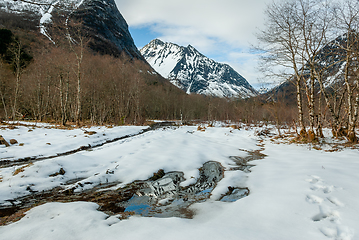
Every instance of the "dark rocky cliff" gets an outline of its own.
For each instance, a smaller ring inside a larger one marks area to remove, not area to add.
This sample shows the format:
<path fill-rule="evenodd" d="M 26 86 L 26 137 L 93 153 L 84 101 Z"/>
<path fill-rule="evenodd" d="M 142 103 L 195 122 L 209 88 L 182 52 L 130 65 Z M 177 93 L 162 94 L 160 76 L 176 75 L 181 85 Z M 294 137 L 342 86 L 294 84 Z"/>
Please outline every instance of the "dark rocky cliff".
<path fill-rule="evenodd" d="M 132 58 L 135 58 L 145 60 L 135 45 L 130 33 L 128 29 L 128 25 L 115 4 L 114 0 L 85 0 L 74 13 L 75 17 L 82 19 L 89 32 L 94 40 L 91 47 L 93 49 L 106 54 L 118 54 L 124 52 Z"/>
<path fill-rule="evenodd" d="M 25 1 L 0 0 L 0 12 L 2 16 L 6 16 L 10 20 L 12 14 L 19 22 L 19 17 L 23 17 L 21 21 L 27 21 L 29 19 L 36 24 L 41 33 L 51 39 L 51 31 L 47 31 L 48 27 L 50 26 L 57 16 L 68 18 L 74 18 L 82 21 L 86 30 L 86 34 L 90 39 L 90 48 L 102 54 L 108 54 L 118 56 L 124 53 L 130 57 L 145 61 L 141 54 L 135 45 L 128 29 L 128 25 L 118 9 L 114 0 L 64 0 L 60 1 L 56 0 L 40 0 L 34 1 L 36 4 Z"/>

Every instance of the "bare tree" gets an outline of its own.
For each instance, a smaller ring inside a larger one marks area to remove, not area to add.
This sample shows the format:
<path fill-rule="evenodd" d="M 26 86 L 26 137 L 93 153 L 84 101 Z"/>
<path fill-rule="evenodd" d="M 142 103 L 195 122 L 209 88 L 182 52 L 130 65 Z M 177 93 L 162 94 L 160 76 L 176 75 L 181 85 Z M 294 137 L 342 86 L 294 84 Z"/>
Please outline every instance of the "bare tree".
<path fill-rule="evenodd" d="M 67 40 L 70 51 L 74 54 L 75 58 L 75 67 L 73 70 L 76 76 L 77 84 L 76 99 L 75 120 L 77 125 L 81 124 L 80 123 L 81 105 L 81 99 L 82 89 L 81 84 L 83 77 L 82 67 L 87 41 L 86 35 L 83 29 L 83 26 L 81 22 L 74 22 L 68 18 L 66 21 L 65 32 L 65 36 Z"/>
<path fill-rule="evenodd" d="M 355 139 L 355 129 L 358 113 L 356 95 L 357 82 L 353 80 L 353 75 L 358 68 L 356 53 L 359 51 L 357 39 L 358 2 L 353 0 L 346 0 L 346 7 L 339 4 L 336 11 L 333 11 L 334 6 L 332 1 L 310 0 L 284 0 L 277 3 L 271 4 L 266 11 L 267 21 L 266 29 L 259 34 L 259 40 L 265 45 L 263 49 L 267 55 L 263 58 L 265 63 L 271 65 L 279 65 L 290 68 L 296 80 L 297 94 L 298 117 L 300 126 L 304 129 L 303 116 L 303 109 L 301 103 L 301 84 L 305 88 L 308 101 L 309 128 L 308 135 L 311 140 L 317 138 L 313 128 L 317 125 L 317 135 L 321 136 L 321 96 L 322 94 L 331 117 L 331 122 L 334 136 L 339 136 L 344 133 L 341 119 L 342 107 L 346 99 L 347 105 L 348 122 L 350 135 L 349 139 Z M 336 66 L 345 64 L 344 75 L 346 88 L 342 91 L 329 91 L 327 81 L 329 72 Z M 346 41 L 334 41 L 339 31 L 343 35 L 343 29 L 347 32 Z M 319 95 L 316 91 L 316 84 L 319 84 Z M 344 26 L 342 30 L 338 30 L 338 25 Z M 334 48 L 332 44 L 339 44 Z M 319 100 L 319 106 L 315 106 Z M 318 101 L 315 100 L 319 96 Z"/>
<path fill-rule="evenodd" d="M 1 58 L 0 60 L 0 94 L 1 100 L 4 110 L 6 120 L 8 120 L 8 115 L 6 103 L 5 99 L 5 95 L 3 91 L 4 87 L 4 76 L 3 78 L 4 74 L 3 75 L 4 71 L 4 64 Z"/>
<path fill-rule="evenodd" d="M 67 112 L 69 97 L 69 90 L 70 74 L 69 70 L 60 66 L 58 70 L 58 77 L 59 83 L 58 87 L 59 93 L 60 106 L 61 114 L 61 123 L 64 127 L 65 126 L 68 119 Z"/>
<path fill-rule="evenodd" d="M 12 105 L 11 107 L 12 109 L 12 117 L 14 121 L 18 112 L 17 108 L 19 92 L 20 88 L 20 83 L 22 72 L 22 67 L 23 69 L 21 56 L 22 54 L 22 44 L 20 40 L 15 40 L 10 48 L 10 50 L 12 54 L 12 62 L 15 78 L 15 86 Z"/>
<path fill-rule="evenodd" d="M 359 5 L 358 1 L 351 0 L 347 0 L 342 4 L 337 6 L 335 10 L 338 26 L 340 31 L 344 32 L 344 36 L 345 40 L 343 44 L 338 44 L 338 47 L 344 51 L 344 65 L 345 63 L 344 72 L 344 79 L 346 88 L 347 96 L 348 129 L 347 137 L 350 142 L 358 142 L 355 131 L 358 116 L 359 96 L 358 90 L 359 90 L 359 73 L 358 69 L 359 45 Z"/>
<path fill-rule="evenodd" d="M 333 40 L 333 27 L 334 17 L 332 13 L 332 6 L 329 1 L 313 0 L 299 0 L 298 2 L 299 9 L 297 18 L 298 22 L 297 22 L 301 30 L 301 35 L 302 43 L 301 48 L 304 49 L 300 52 L 304 55 L 302 57 L 306 64 L 304 67 L 307 72 L 306 77 L 310 82 L 305 82 L 308 100 L 310 129 L 308 133 L 311 140 L 315 140 L 316 136 L 314 130 L 316 112 L 315 114 L 315 82 L 318 81 L 322 87 L 323 85 L 323 81 L 322 77 L 324 72 L 334 63 L 327 65 L 323 65 L 322 63 L 328 56 L 324 54 L 322 50 L 329 42 Z M 325 93 L 325 89 L 321 88 L 321 92 Z"/>
<path fill-rule="evenodd" d="M 271 3 L 265 12 L 266 17 L 265 24 L 265 30 L 261 31 L 257 36 L 262 45 L 258 48 L 265 52 L 262 63 L 266 66 L 265 71 L 274 69 L 278 66 L 292 70 L 289 74 L 283 71 L 275 72 L 271 71 L 271 76 L 280 77 L 284 77 L 285 79 L 294 78 L 296 88 L 298 115 L 298 120 L 300 128 L 300 137 L 306 137 L 307 135 L 304 122 L 302 97 L 301 84 L 304 78 L 304 68 L 305 62 L 302 56 L 304 49 L 301 48 L 303 41 L 301 38 L 301 29 L 297 18 L 300 13 L 300 9 L 297 1 L 285 0 L 278 3 Z M 293 71 L 294 73 L 294 77 L 292 77 Z"/>

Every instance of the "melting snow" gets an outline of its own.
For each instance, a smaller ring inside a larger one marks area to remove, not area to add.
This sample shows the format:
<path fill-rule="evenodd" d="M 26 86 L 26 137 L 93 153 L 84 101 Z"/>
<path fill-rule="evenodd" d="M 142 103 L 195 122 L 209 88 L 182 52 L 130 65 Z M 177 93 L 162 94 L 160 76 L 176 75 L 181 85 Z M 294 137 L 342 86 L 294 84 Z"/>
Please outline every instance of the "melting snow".
<path fill-rule="evenodd" d="M 264 159 L 251 162 L 255 165 L 249 174 L 239 171 L 226 171 L 223 179 L 214 190 L 210 199 L 206 202 L 193 204 L 190 208 L 196 212 L 194 219 L 170 218 L 150 218 L 133 216 L 126 220 L 120 220 L 115 216 L 109 216 L 97 210 L 98 204 L 85 202 L 63 203 L 48 203 L 31 209 L 21 221 L 0 228 L 0 238 L 5 240 L 28 239 L 132 239 L 236 239 L 267 240 L 290 239 L 294 240 L 313 239 L 320 240 L 333 239 L 358 240 L 359 226 L 359 191 L 358 187 L 359 177 L 359 150 L 347 149 L 337 152 L 328 152 L 313 150 L 305 145 L 276 144 L 264 138 L 261 146 L 257 145 L 259 138 L 254 135 L 254 130 L 236 130 L 221 127 L 207 128 L 204 132 L 196 131 L 196 126 L 161 129 L 107 145 L 90 152 L 82 152 L 69 156 L 36 162 L 17 175 L 13 176 L 14 168 L 0 168 L 1 203 L 10 198 L 27 193 L 26 186 L 30 185 L 38 191 L 60 185 L 71 178 L 81 177 L 98 184 L 106 181 L 120 181 L 124 184 L 137 179 L 146 179 L 159 169 L 170 171 L 182 171 L 186 179 L 185 185 L 193 184 L 198 175 L 198 168 L 209 160 L 220 162 L 224 168 L 228 170 L 234 165 L 229 156 L 247 156 L 241 149 L 252 150 L 264 148 L 263 153 L 268 156 Z M 235 202 L 221 202 L 216 200 L 229 186 L 247 187 L 251 190 L 249 196 Z M 66 134 L 57 134 L 50 129 L 33 129 L 33 139 L 41 139 L 46 133 L 58 144 L 69 140 Z M 7 138 L 24 134 L 23 128 L 12 130 L 1 130 L 1 134 Z M 49 174 L 57 171 L 61 166 L 66 170 L 66 175 L 49 178 Z M 41 146 L 35 141 L 28 141 L 41 153 L 47 146 Z M 106 129 L 108 135 L 117 133 L 121 135 L 121 128 Z M 128 127 L 126 131 L 138 131 L 138 128 Z M 21 149 L 17 145 L 9 148 Z M 2 152 L 6 147 L 0 147 Z M 69 131 L 68 135 L 74 134 Z"/>

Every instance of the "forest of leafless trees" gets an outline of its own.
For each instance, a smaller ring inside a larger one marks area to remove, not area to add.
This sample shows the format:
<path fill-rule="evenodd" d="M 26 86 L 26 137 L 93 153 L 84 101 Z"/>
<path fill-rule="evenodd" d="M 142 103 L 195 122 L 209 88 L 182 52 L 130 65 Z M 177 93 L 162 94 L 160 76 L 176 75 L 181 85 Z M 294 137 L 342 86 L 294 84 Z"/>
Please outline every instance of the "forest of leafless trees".
<path fill-rule="evenodd" d="M 55 45 L 48 41 L 42 36 L 33 32 L 27 32 L 16 30 L 1 29 L 2 38 L 2 46 L 0 72 L 0 117 L 4 120 L 18 120 L 27 119 L 39 121 L 55 121 L 64 125 L 70 123 L 81 123 L 102 124 L 106 123 L 119 124 L 141 124 L 150 119 L 181 119 L 185 121 L 192 120 L 242 120 L 251 123 L 254 114 L 251 110 L 247 110 L 242 101 L 233 101 L 196 95 L 187 95 L 154 72 L 149 65 L 140 60 L 130 59 L 125 55 L 119 58 L 107 55 L 100 55 L 93 52 L 80 44 L 74 44 L 65 39 Z"/>
<path fill-rule="evenodd" d="M 300 136 L 312 140 L 322 136 L 323 118 L 327 115 L 334 137 L 346 136 L 350 142 L 358 142 L 355 131 L 358 120 L 359 88 L 358 56 L 359 52 L 359 3 L 355 0 L 332 1 L 312 0 L 283 0 L 271 4 L 266 11 L 266 28 L 257 35 L 261 43 L 260 49 L 265 52 L 262 59 L 263 69 L 273 77 L 289 79 L 295 85 L 298 115 L 297 120 L 300 130 Z"/>
<path fill-rule="evenodd" d="M 260 99 L 224 99 L 193 94 L 189 96 L 154 72 L 152 68 L 142 60 L 131 59 L 124 54 L 120 57 L 96 53 L 87 47 L 91 42 L 79 21 L 67 22 L 67 28 L 61 20 L 54 23 L 51 29 L 52 42 L 38 32 L 36 26 L 22 20 L 21 16 L 2 14 L 0 18 L 1 47 L 0 84 L 0 119 L 5 120 L 19 120 L 26 119 L 40 121 L 53 121 L 63 125 L 70 124 L 142 124 L 147 120 L 156 119 L 182 119 L 185 123 L 194 120 L 204 120 L 208 121 L 223 120 L 242 121 L 246 123 L 261 121 L 269 122 L 276 118 L 272 106 L 267 107 Z M 283 111 L 282 116 L 286 112 L 288 116 L 280 118 L 282 123 L 291 122 L 293 117 L 288 110 L 291 106 L 282 107 Z"/>

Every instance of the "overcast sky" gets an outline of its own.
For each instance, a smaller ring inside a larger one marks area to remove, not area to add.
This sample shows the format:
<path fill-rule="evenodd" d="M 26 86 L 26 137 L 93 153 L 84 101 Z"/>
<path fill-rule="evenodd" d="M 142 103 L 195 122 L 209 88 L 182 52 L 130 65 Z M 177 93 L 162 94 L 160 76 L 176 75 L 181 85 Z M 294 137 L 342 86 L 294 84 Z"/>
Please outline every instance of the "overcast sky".
<path fill-rule="evenodd" d="M 272 2 L 272 0 L 183 0 L 179 1 L 163 0 L 115 0 L 118 7 L 130 27 L 130 31 L 138 48 L 141 48 L 153 39 L 158 38 L 167 42 L 172 42 L 184 46 L 190 44 L 203 54 L 219 62 L 226 63 L 230 65 L 244 77 L 248 80 L 250 84 L 257 88 L 261 85 L 261 78 L 257 68 L 257 55 L 251 51 L 251 44 L 255 44 L 256 39 L 254 33 L 258 31 L 258 28 L 262 28 L 264 18 L 263 13 L 267 4 Z"/>

